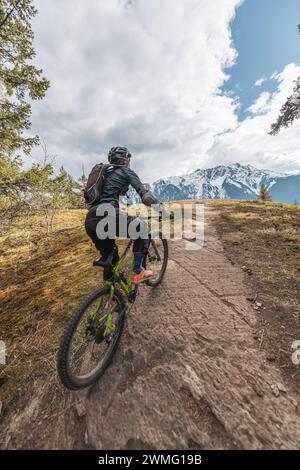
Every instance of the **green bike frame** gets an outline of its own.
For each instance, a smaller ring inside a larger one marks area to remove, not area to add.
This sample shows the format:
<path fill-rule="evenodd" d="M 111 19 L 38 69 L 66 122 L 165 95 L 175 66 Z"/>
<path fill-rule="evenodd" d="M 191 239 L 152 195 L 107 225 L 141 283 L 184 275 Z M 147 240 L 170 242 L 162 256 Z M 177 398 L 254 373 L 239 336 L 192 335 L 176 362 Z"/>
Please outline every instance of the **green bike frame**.
<path fill-rule="evenodd" d="M 121 273 L 125 260 L 133 242 L 134 241 L 130 240 L 125 249 L 119 260 L 116 264 L 112 269 L 113 276 L 111 280 L 105 282 L 105 285 L 109 287 L 109 298 L 106 306 L 107 312 L 97 321 L 99 325 L 105 323 L 106 327 L 105 329 L 104 336 L 107 336 L 111 333 L 113 333 L 116 327 L 112 320 L 112 316 L 115 311 L 117 306 L 113 306 L 112 303 L 114 297 L 115 289 L 116 284 L 118 284 L 121 290 L 124 295 L 126 307 L 129 302 L 129 295 L 134 291 L 134 286 L 132 282 L 133 272 L 133 266 L 129 274 L 129 278 L 125 280 L 122 276 Z M 96 321 L 97 316 L 103 304 L 103 297 L 101 297 L 98 302 L 96 309 L 93 315 L 91 316 L 92 320 Z"/>

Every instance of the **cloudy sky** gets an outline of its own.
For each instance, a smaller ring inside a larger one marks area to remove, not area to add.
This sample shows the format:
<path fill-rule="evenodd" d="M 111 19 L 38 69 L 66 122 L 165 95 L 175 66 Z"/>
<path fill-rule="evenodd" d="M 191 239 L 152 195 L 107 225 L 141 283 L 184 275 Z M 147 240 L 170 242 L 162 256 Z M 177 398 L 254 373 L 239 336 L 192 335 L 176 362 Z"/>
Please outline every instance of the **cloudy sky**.
<path fill-rule="evenodd" d="M 300 38 L 296 31 L 300 19 L 299 0 L 150 0 L 35 0 L 39 12 L 33 23 L 37 53 L 37 63 L 52 83 L 45 99 L 33 105 L 33 130 L 43 137 L 51 155 L 56 156 L 57 165 L 62 164 L 76 176 L 80 175 L 83 163 L 86 173 L 95 162 L 104 160 L 106 151 L 113 145 L 128 146 L 134 155 L 132 166 L 146 183 L 162 177 L 187 173 L 196 169 L 234 162 L 247 163 L 277 171 L 300 171 L 300 121 L 276 137 L 269 136 L 270 124 L 275 120 L 280 108 L 293 88 L 293 82 L 300 74 Z M 33 158 L 40 159 L 40 149 L 34 152 Z"/>

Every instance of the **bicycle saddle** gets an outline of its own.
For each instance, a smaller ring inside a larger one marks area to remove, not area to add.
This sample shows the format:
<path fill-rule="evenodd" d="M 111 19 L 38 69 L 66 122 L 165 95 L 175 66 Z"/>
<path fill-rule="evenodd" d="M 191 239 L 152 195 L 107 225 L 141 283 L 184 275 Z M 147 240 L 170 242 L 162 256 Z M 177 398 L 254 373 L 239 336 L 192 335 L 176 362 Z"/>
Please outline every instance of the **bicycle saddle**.
<path fill-rule="evenodd" d="M 115 250 L 113 250 L 107 257 L 106 259 L 100 258 L 98 259 L 93 262 L 93 266 L 97 266 L 105 268 L 109 268 L 112 267 L 113 260 L 114 258 Z"/>

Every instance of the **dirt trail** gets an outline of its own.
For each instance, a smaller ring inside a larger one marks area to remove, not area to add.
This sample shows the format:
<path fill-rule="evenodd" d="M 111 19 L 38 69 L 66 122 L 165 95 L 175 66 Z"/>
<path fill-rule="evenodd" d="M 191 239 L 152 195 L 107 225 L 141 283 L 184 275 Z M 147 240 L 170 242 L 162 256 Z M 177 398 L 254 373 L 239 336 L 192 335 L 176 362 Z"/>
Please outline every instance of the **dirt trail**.
<path fill-rule="evenodd" d="M 212 207 L 206 206 L 205 247 L 198 251 L 185 251 L 183 242 L 170 243 L 170 259 L 164 283 L 155 290 L 144 286 L 140 290 L 138 299 L 128 317 L 127 326 L 114 362 L 101 381 L 90 389 L 79 393 L 63 392 L 62 397 L 51 403 L 50 416 L 47 410 L 47 391 L 41 393 L 37 384 L 25 408 L 9 412 L 1 428 L 6 431 L 3 447 L 44 448 L 152 449 L 159 448 L 199 449 L 234 448 L 265 449 L 300 448 L 300 432 L 299 399 L 288 390 L 275 397 L 270 386 L 284 381 L 276 365 L 267 361 L 264 351 L 259 349 L 259 343 L 254 337 L 257 313 L 246 299 L 251 293 L 247 291 L 242 270 L 227 260 L 213 224 L 214 212 Z"/>

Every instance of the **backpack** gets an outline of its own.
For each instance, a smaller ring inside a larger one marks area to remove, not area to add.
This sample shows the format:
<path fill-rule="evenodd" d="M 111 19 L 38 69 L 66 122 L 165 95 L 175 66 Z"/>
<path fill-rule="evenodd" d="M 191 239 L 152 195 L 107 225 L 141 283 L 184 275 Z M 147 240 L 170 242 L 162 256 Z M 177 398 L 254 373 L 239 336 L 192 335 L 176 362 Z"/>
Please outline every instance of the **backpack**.
<path fill-rule="evenodd" d="M 83 191 L 84 197 L 86 203 L 89 208 L 92 207 L 96 203 L 100 201 L 102 195 L 104 183 L 106 179 L 107 169 L 112 166 L 108 164 L 99 163 L 94 166 L 91 171 L 88 177 L 85 187 Z"/>

